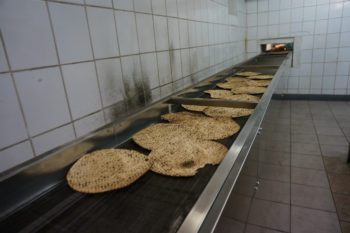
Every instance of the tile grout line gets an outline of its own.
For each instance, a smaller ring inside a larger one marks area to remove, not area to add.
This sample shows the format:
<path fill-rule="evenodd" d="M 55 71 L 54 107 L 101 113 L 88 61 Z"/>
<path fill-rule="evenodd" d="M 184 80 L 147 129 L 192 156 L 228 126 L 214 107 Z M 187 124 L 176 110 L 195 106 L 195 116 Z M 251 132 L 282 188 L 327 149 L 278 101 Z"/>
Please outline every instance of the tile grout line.
<path fill-rule="evenodd" d="M 102 111 L 103 118 L 104 122 L 104 125 L 106 125 L 106 120 L 105 111 L 103 111 L 104 106 L 103 105 L 102 95 L 101 90 L 99 76 L 98 74 L 96 62 L 94 49 L 93 46 L 92 37 L 89 20 L 88 17 L 86 2 L 86 0 L 82 0 L 84 1 L 84 10 L 85 20 L 86 20 L 89 37 L 90 46 L 92 54 L 93 61 L 95 72 L 96 77 L 96 81 L 98 89 L 99 95 L 100 111 Z"/>
<path fill-rule="evenodd" d="M 14 74 L 10 71 L 10 76 L 11 82 L 15 91 L 16 99 L 19 105 L 19 107 L 21 114 L 23 122 L 24 122 L 26 134 L 27 136 L 26 140 L 28 140 L 34 157 L 36 156 L 36 154 L 32 140 L 29 130 L 28 123 L 25 116 L 23 106 L 20 97 L 19 93 L 15 80 Z M 1 29 L 0 30 L 0 42 L 2 45 L 4 53 L 9 70 L 11 70 L 11 66 L 5 43 Z M 17 145 L 19 144 L 17 141 Z"/>
<path fill-rule="evenodd" d="M 72 123 L 73 133 L 74 131 L 74 137 L 77 138 L 77 135 L 75 126 L 73 123 L 73 119 L 72 108 L 70 104 L 69 99 L 68 93 L 66 88 L 66 84 L 64 78 L 62 67 L 58 51 L 58 47 L 57 45 L 56 38 L 54 30 L 53 25 L 51 14 L 49 7 L 48 2 L 45 2 L 45 4 L 48 15 L 50 27 L 52 38 L 53 36 L 53 41 L 57 58 L 58 64 L 56 67 L 58 67 L 60 74 L 61 79 L 65 95 L 65 97 L 69 113 L 70 117 L 70 123 Z"/>
<path fill-rule="evenodd" d="M 289 231 L 292 232 L 292 102 L 290 101 L 288 101 L 289 105 L 289 123 L 290 147 L 290 153 L 289 151 L 290 159 L 290 183 L 289 187 L 290 187 L 289 191 L 290 197 L 289 195 L 290 209 L 290 213 L 289 224 L 290 222 L 289 228 L 290 226 Z"/>

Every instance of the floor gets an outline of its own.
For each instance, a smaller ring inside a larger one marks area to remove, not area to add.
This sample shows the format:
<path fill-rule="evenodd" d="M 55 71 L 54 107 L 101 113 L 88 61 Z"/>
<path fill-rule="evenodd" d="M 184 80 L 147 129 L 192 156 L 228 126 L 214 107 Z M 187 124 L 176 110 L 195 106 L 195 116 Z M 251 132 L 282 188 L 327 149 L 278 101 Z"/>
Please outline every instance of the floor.
<path fill-rule="evenodd" d="M 346 164 L 350 139 L 350 102 L 324 101 L 291 101 L 273 100 L 262 125 L 262 133 L 257 139 L 225 208 L 215 232 L 236 233 L 276 233 L 281 232 L 304 233 L 350 233 L 350 165 Z"/>

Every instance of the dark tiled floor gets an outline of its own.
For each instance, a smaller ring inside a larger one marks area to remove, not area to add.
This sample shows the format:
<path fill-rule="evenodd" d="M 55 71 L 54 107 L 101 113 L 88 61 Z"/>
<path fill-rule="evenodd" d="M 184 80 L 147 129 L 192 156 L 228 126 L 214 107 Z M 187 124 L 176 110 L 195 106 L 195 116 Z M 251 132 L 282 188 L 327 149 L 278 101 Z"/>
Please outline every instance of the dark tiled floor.
<path fill-rule="evenodd" d="M 256 140 L 231 196 L 215 231 L 217 233 L 223 232 L 228 233 L 240 232 L 249 233 L 276 233 L 280 232 L 303 233 L 350 233 L 350 165 L 345 163 L 347 156 L 350 139 L 350 102 L 322 101 L 282 101 L 272 100 L 262 126 L 263 130 L 261 135 Z"/>

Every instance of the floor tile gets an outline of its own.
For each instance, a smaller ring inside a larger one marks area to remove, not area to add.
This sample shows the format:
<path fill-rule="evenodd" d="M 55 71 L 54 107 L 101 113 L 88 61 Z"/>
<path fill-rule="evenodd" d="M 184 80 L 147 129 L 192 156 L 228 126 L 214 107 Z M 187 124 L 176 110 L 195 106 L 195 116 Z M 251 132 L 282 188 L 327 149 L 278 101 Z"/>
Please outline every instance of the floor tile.
<path fill-rule="evenodd" d="M 282 141 L 269 140 L 269 141 L 260 142 L 259 144 L 259 148 L 262 150 L 278 151 L 281 152 L 290 152 L 290 142 Z"/>
<path fill-rule="evenodd" d="M 321 147 L 322 154 L 323 156 L 332 157 L 336 157 L 345 160 L 348 158 L 349 148 L 348 146 L 332 145 L 322 145 L 321 143 L 320 147 Z"/>
<path fill-rule="evenodd" d="M 322 135 L 327 135 L 342 136 L 343 134 L 339 127 L 316 127 L 316 130 L 317 134 Z"/>
<path fill-rule="evenodd" d="M 317 135 L 315 134 L 292 134 L 291 140 L 293 141 L 291 142 L 304 143 L 308 143 L 317 144 L 318 142 Z"/>
<path fill-rule="evenodd" d="M 272 181 L 261 179 L 259 181 L 260 183 L 256 192 L 255 196 L 256 198 L 266 200 L 278 202 L 289 204 L 290 202 L 290 185 L 291 184 L 277 181 Z"/>
<path fill-rule="evenodd" d="M 268 140 L 279 141 L 285 141 L 289 142 L 290 140 L 290 133 L 288 132 L 279 132 L 267 130 L 265 132 L 263 129 L 262 133 L 262 137 L 261 140 L 270 141 Z"/>
<path fill-rule="evenodd" d="M 334 118 L 332 119 L 334 120 L 315 120 L 314 118 L 314 124 L 316 128 L 329 127 L 337 127 L 338 125 Z"/>
<path fill-rule="evenodd" d="M 249 212 L 248 222 L 253 224 L 278 230 L 286 231 L 290 231 L 290 207 L 289 205 L 272 202 L 268 201 L 254 199 L 253 201 L 250 213 Z"/>
<path fill-rule="evenodd" d="M 244 231 L 245 224 L 241 222 L 239 222 L 233 219 L 225 217 L 221 217 L 215 229 L 214 233 L 225 233 L 232 232 L 243 233 Z"/>
<path fill-rule="evenodd" d="M 319 135 L 318 140 L 319 138 L 319 143 L 325 145 L 334 145 L 347 146 L 349 144 L 345 136 L 337 136 L 323 135 Z"/>
<path fill-rule="evenodd" d="M 348 195 L 334 194 L 334 199 L 336 204 L 338 215 L 340 219 L 340 220 L 350 222 L 350 195 Z"/>
<path fill-rule="evenodd" d="M 259 161 L 266 164 L 269 164 L 283 166 L 289 166 L 290 164 L 290 154 L 287 152 L 282 152 L 265 150 L 261 150 L 259 154 Z"/>
<path fill-rule="evenodd" d="M 333 213 L 324 211 L 308 209 L 300 207 L 292 206 L 291 217 L 291 233 L 311 233 L 315 232 L 320 233 L 341 233 L 339 222 L 336 213 Z"/>
<path fill-rule="evenodd" d="M 341 221 L 340 223 L 341 225 L 342 233 L 350 233 L 350 222 L 345 222 Z"/>
<path fill-rule="evenodd" d="M 325 172 L 324 171 L 311 169 L 299 168 L 292 167 L 291 170 L 291 181 L 292 183 L 309 185 L 314 186 L 329 188 L 328 180 Z"/>
<path fill-rule="evenodd" d="M 294 205 L 306 207 L 315 209 L 331 211 L 335 212 L 336 211 L 332 195 L 330 189 L 315 187 L 308 186 L 304 185 L 292 184 L 291 191 L 291 199 L 292 205 Z"/>
<path fill-rule="evenodd" d="M 316 134 L 316 131 L 312 125 L 308 126 L 310 125 L 301 125 L 297 127 L 292 125 L 291 129 L 291 133 L 294 134 Z"/>
<path fill-rule="evenodd" d="M 311 155 L 297 154 L 292 154 L 291 158 L 292 164 L 292 166 L 302 168 L 309 168 L 313 169 L 324 170 L 324 167 L 322 157 L 318 156 Z"/>
<path fill-rule="evenodd" d="M 349 137 L 350 135 L 350 127 L 343 127 L 341 128 L 345 136 Z"/>
<path fill-rule="evenodd" d="M 223 212 L 222 216 L 231 218 L 245 222 L 247 219 L 250 206 L 251 202 L 251 198 L 243 195 L 236 194 L 232 194 L 229 199 L 227 203 Z"/>
<path fill-rule="evenodd" d="M 253 225 L 247 224 L 246 230 L 245 233 L 283 233 L 279 231 L 278 231 L 265 228 Z"/>
<path fill-rule="evenodd" d="M 290 168 L 288 167 L 271 165 L 263 164 L 259 164 L 258 174 L 259 178 L 267 179 L 272 180 L 280 181 L 285 182 L 290 182 Z"/>
<path fill-rule="evenodd" d="M 329 157 L 323 157 L 325 167 L 327 171 L 328 172 L 342 174 L 346 174 L 350 175 L 350 164 L 348 163 L 342 159 Z"/>
<path fill-rule="evenodd" d="M 234 187 L 233 192 L 236 193 L 249 196 L 252 196 L 255 191 L 254 188 L 256 184 L 256 178 L 251 176 L 240 175 Z"/>
<path fill-rule="evenodd" d="M 330 180 L 331 191 L 339 194 L 343 194 L 350 195 L 350 175 L 346 175 L 333 173 L 328 173 L 329 180 Z"/>
<path fill-rule="evenodd" d="M 292 143 L 292 153 L 310 154 L 311 155 L 321 155 L 321 152 L 318 144 L 314 144 L 300 143 Z"/>
<path fill-rule="evenodd" d="M 242 173 L 243 175 L 252 176 L 256 177 L 258 173 L 258 161 L 254 160 L 247 160 L 242 170 Z"/>

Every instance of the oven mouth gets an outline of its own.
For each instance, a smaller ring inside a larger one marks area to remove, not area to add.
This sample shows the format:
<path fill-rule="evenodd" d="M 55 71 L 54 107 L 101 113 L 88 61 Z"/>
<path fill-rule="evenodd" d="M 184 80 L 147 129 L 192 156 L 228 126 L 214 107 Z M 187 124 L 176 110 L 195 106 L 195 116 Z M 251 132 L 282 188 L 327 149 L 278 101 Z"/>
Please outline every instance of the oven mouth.
<path fill-rule="evenodd" d="M 267 43 L 265 44 L 261 44 L 261 51 L 265 53 L 283 53 L 291 51 L 293 51 L 294 44 L 292 43 Z"/>

